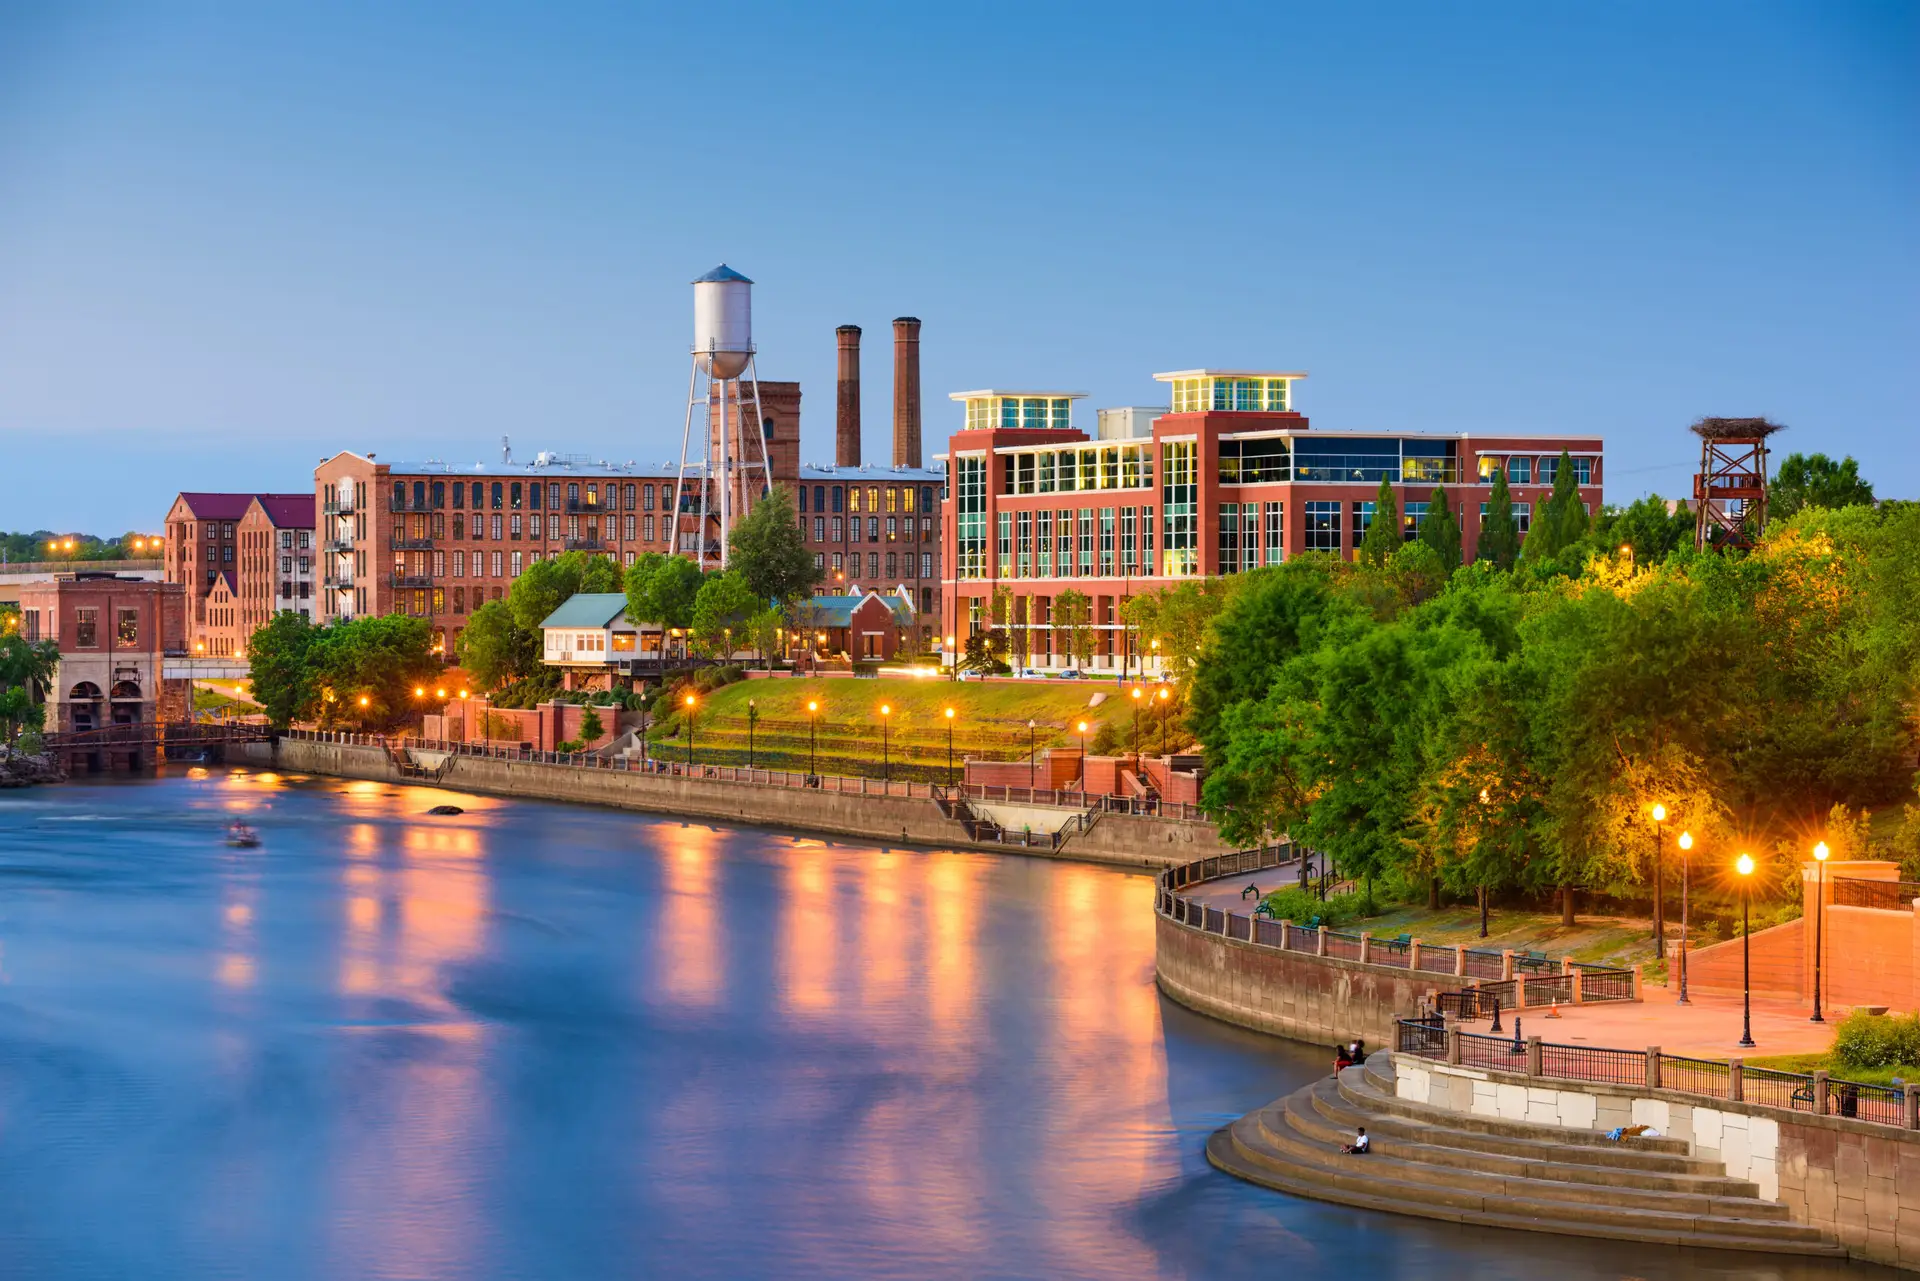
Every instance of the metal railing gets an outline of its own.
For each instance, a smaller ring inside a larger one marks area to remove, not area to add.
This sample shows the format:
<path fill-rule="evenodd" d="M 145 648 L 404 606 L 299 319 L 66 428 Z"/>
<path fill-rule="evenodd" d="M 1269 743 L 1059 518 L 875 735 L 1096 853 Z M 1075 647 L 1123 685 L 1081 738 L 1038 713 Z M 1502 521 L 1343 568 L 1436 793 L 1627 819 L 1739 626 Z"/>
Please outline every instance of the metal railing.
<path fill-rule="evenodd" d="M 1579 966 L 1583 1000 L 1589 1001 L 1606 1000 L 1631 1000 L 1633 995 L 1633 971 L 1610 968 Z"/>
<path fill-rule="evenodd" d="M 1500 980 L 1505 977 L 1505 965 L 1502 953 L 1471 949 L 1466 952 L 1464 971 L 1466 976 L 1471 978 Z"/>
<path fill-rule="evenodd" d="M 423 550 L 431 550 L 434 546 L 434 539 L 430 537 L 413 538 L 403 537 L 394 537 L 391 543 L 392 549 L 398 551 Z"/>
<path fill-rule="evenodd" d="M 1901 881 L 1882 881 L 1836 877 L 1833 881 L 1832 905 L 1858 907 L 1892 911 L 1912 912 L 1915 898 L 1920 898 L 1920 883 Z"/>
<path fill-rule="evenodd" d="M 1395 1049 L 1399 1052 L 1468 1067 L 1514 1073 L 1534 1077 L 1669 1091 L 1705 1099 L 1739 1102 L 1782 1111 L 1807 1113 L 1906 1129 L 1920 1129 L 1920 1082 L 1899 1087 L 1830 1078 L 1825 1072 L 1797 1073 L 1746 1065 L 1740 1060 L 1721 1061 L 1666 1054 L 1655 1048 L 1644 1051 L 1550 1043 L 1539 1038 L 1499 1037 L 1466 1033 L 1440 1019 L 1441 1029 L 1436 1035 L 1434 1017 L 1396 1020 Z M 1471 991 L 1444 994 L 1435 1002 L 1443 1015 L 1472 1002 Z"/>
<path fill-rule="evenodd" d="M 429 574 L 403 574 L 395 573 L 389 575 L 390 586 L 397 588 L 426 588 L 433 586 L 434 578 Z"/>

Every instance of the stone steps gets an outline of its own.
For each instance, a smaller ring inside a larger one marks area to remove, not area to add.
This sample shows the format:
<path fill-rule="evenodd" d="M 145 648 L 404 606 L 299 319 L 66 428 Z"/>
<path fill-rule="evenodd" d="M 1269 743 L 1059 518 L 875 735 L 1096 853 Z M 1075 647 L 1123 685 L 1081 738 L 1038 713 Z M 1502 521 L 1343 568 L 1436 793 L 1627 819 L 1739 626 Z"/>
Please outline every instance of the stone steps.
<path fill-rule="evenodd" d="M 1753 1184 L 1727 1178 L 1720 1164 L 1684 1155 L 1684 1144 L 1669 1139 L 1657 1150 L 1606 1143 L 1603 1136 L 1455 1114 L 1394 1098 L 1381 1088 L 1390 1069 L 1379 1059 L 1315 1083 L 1214 1133 L 1206 1148 L 1213 1165 L 1250 1181 L 1300 1196 L 1454 1222 L 1659 1244 L 1844 1258 L 1844 1250 L 1813 1228 L 1788 1221 L 1784 1206 L 1758 1199 Z M 1362 1158 L 1340 1152 L 1358 1124 L 1368 1127 L 1373 1151 Z"/>

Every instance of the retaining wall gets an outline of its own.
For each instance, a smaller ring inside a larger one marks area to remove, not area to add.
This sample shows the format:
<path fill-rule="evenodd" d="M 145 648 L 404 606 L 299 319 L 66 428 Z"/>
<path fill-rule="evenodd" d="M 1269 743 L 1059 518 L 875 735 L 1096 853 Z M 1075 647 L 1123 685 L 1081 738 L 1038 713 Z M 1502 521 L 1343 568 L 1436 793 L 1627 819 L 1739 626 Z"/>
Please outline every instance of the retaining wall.
<path fill-rule="evenodd" d="M 982 849 L 1154 869 L 1226 852 L 1211 824 L 1111 814 L 1101 815 L 1089 831 L 1073 836 L 1057 851 L 972 843 L 932 800 L 749 785 L 694 777 L 593 769 L 484 757 L 454 756 L 438 786 L 505 797 L 594 804 L 666 815 L 821 832 L 884 843 Z M 284 738 L 275 745 L 274 764 L 282 770 L 430 786 L 432 781 L 399 777 L 382 748 Z"/>
<path fill-rule="evenodd" d="M 1461 1113 L 1602 1132 L 1618 1126 L 1644 1123 L 1691 1144 L 1696 1155 L 1723 1161 L 1728 1176 L 1753 1181 L 1764 1198 L 1784 1203 L 1792 1220 L 1829 1232 L 1856 1257 L 1920 1271 L 1920 1132 L 1667 1090 L 1640 1091 L 1438 1063 L 1395 1053 L 1396 1093 L 1404 1098 Z"/>
<path fill-rule="evenodd" d="M 1156 978 L 1169 997 L 1201 1013 L 1246 1028 L 1319 1044 L 1336 1045 L 1360 1036 L 1373 1046 L 1393 1046 L 1396 1019 L 1415 1013 L 1430 996 L 1466 987 L 1471 980 L 1454 976 L 1417 972 L 1265 947 L 1205 931 L 1156 912 Z"/>

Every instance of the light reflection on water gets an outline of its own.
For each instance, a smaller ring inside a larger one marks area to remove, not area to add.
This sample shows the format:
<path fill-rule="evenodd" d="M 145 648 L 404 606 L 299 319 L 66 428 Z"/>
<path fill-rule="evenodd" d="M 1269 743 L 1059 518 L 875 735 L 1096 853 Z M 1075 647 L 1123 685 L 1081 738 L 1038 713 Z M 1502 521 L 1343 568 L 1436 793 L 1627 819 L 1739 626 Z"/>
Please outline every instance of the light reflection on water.
<path fill-rule="evenodd" d="M 1151 883 L 1142 875 L 1013 857 L 893 849 L 411 789 L 198 769 L 171 778 L 0 794 L 0 1277 L 1196 1276 L 1827 1277 L 1840 1270 L 1459 1229 L 1298 1201 L 1215 1175 L 1200 1154 L 1211 1129 L 1325 1071 L 1322 1052 L 1229 1030 L 1163 1002 L 1152 983 Z M 225 849 L 219 831 L 238 812 L 264 832 L 260 850 Z M 433 819 L 424 810 L 450 800 L 468 813 Z"/>

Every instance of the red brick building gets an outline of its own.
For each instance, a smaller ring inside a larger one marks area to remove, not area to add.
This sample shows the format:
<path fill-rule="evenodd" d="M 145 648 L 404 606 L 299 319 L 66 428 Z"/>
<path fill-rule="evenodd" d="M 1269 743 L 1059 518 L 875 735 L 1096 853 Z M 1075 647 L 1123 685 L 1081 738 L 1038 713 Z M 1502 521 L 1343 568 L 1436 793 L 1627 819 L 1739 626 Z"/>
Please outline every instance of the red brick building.
<path fill-rule="evenodd" d="M 167 514 L 164 561 L 165 580 L 185 587 L 188 604 L 188 643 L 209 658 L 243 655 L 247 638 L 278 609 L 294 609 L 312 616 L 314 519 L 312 496 L 305 494 L 181 492 Z"/>
<path fill-rule="evenodd" d="M 184 655 L 187 645 L 187 594 L 184 585 L 119 576 L 108 572 L 80 572 L 21 587 L 21 633 L 30 640 L 54 640 L 60 650 L 60 660 L 48 701 L 47 729 L 51 732 L 84 731 L 117 724 L 136 724 L 161 719 L 165 703 L 164 660 L 169 655 Z M 171 713 L 184 716 L 184 702 Z M 184 699 L 183 682 L 175 698 Z"/>
<path fill-rule="evenodd" d="M 1069 667 L 1052 605 L 1069 588 L 1090 597 L 1096 667 L 1117 668 L 1132 659 L 1118 609 L 1129 596 L 1187 580 L 1244 571 L 1313 550 L 1351 558 L 1369 527 L 1381 479 L 1392 482 L 1406 540 L 1414 537 L 1436 487 L 1444 491 L 1460 525 L 1465 555 L 1471 560 L 1495 468 L 1506 468 L 1521 533 L 1550 493 L 1562 450 L 1567 451 L 1589 511 L 1601 503 L 1602 441 L 1596 437 L 1512 436 L 1314 429 L 1293 407 L 1293 385 L 1302 373 L 1192 370 L 1155 376 L 1172 387 L 1170 410 L 1103 412 L 1098 439 L 1073 424 L 1074 393 L 984 390 L 953 395 L 966 406 L 966 422 L 942 457 L 951 478 L 942 508 L 942 549 L 953 572 L 942 581 L 942 610 L 957 643 L 990 627 L 995 588 L 1011 589 L 1017 666 Z"/>

